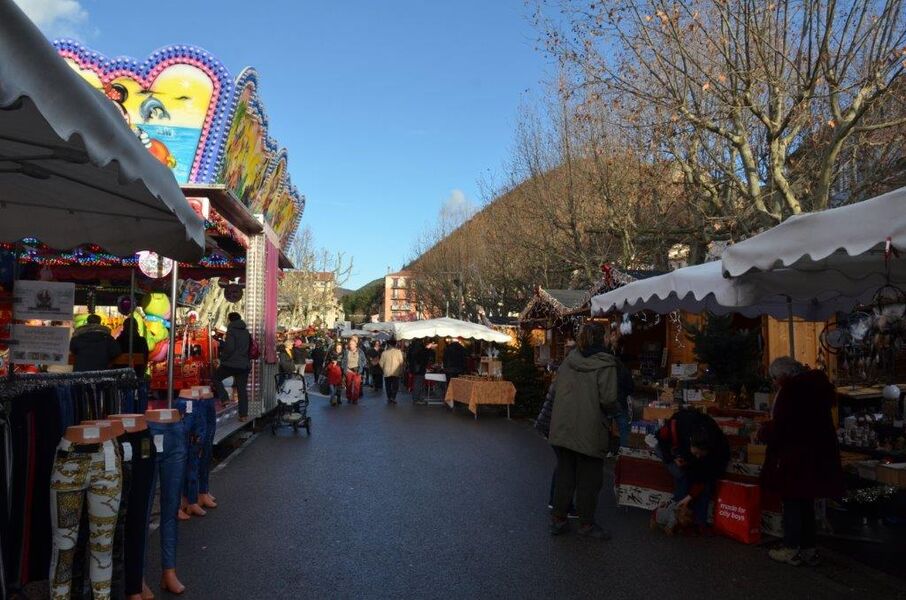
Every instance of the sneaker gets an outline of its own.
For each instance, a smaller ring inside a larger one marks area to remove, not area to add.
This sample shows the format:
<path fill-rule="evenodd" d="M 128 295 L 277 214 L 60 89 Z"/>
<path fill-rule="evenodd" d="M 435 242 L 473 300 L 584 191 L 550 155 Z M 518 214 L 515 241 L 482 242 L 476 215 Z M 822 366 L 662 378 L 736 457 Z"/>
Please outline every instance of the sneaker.
<path fill-rule="evenodd" d="M 568 521 L 565 520 L 563 521 L 552 520 L 549 529 L 551 535 L 555 536 L 563 534 L 568 533 L 570 529 Z"/>
<path fill-rule="evenodd" d="M 769 550 L 769 557 L 773 560 L 793 566 L 800 566 L 803 562 L 798 549 L 783 547 Z"/>
<path fill-rule="evenodd" d="M 591 539 L 606 541 L 611 539 L 611 534 L 596 524 L 580 526 L 578 532 L 582 536 Z"/>
<path fill-rule="evenodd" d="M 579 517 L 579 515 L 574 511 L 570 511 L 567 516 L 568 519 L 578 519 Z"/>
<path fill-rule="evenodd" d="M 547 506 L 549 510 L 553 510 L 553 506 L 552 504 L 548 504 Z"/>
<path fill-rule="evenodd" d="M 799 553 L 802 563 L 809 567 L 818 567 L 821 563 L 821 558 L 818 552 L 815 548 L 808 549 L 802 550 Z"/>

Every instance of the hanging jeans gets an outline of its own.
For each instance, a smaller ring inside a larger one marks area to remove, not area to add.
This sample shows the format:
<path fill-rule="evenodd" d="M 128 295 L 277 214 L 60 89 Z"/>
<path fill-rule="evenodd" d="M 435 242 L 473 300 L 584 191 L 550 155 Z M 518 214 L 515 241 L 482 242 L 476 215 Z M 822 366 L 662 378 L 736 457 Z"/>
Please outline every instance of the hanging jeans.
<path fill-rule="evenodd" d="M 185 470 L 183 495 L 187 498 L 189 504 L 198 504 L 200 468 L 204 452 L 207 426 L 207 416 L 201 408 L 198 400 L 179 399 L 173 405 L 181 412 L 186 438 L 186 449 L 187 453 Z"/>
<path fill-rule="evenodd" d="M 178 540 L 178 522 L 177 515 L 180 505 L 187 454 L 185 429 L 182 421 L 172 423 L 148 422 L 149 432 L 154 436 L 154 443 L 158 451 L 156 462 L 157 470 L 155 475 L 160 477 L 160 536 L 162 569 L 174 569 L 176 565 L 176 548 Z"/>
<path fill-rule="evenodd" d="M 198 480 L 198 493 L 203 494 L 209 493 L 209 478 L 213 454 L 213 448 L 216 431 L 216 422 L 217 420 L 215 399 L 203 399 L 196 402 L 195 410 L 202 416 L 205 422 L 205 427 L 204 446 L 199 467 Z"/>
<path fill-rule="evenodd" d="M 147 430 L 124 434 L 120 439 L 123 452 L 123 492 L 116 537 L 114 541 L 114 558 L 121 564 L 121 570 L 114 565 L 114 597 L 123 597 L 141 593 L 145 563 L 145 553 L 149 522 L 149 513 L 153 495 L 154 472 L 156 455 L 151 433 Z M 122 577 L 118 576 L 117 570 L 122 571 Z"/>
<path fill-rule="evenodd" d="M 83 506 L 87 502 L 89 524 L 90 572 L 94 600 L 109 600 L 111 596 L 113 538 L 120 504 L 122 469 L 118 445 L 113 441 L 90 445 L 77 445 L 63 438 L 59 443 L 51 479 L 51 514 L 53 549 L 50 570 L 51 597 L 55 600 L 68 600 L 70 596 L 73 560 Z"/>

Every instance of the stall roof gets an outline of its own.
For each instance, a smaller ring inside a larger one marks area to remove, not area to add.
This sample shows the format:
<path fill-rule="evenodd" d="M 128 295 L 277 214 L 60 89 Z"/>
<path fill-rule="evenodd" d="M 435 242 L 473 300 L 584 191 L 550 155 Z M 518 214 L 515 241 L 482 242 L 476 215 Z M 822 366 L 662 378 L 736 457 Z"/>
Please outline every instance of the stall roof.
<path fill-rule="evenodd" d="M 14 2 L 0 2 L 0 131 L 0 171 L 6 173 L 0 180 L 0 240 L 11 242 L 24 238 L 37 238 L 55 248 L 72 248 L 87 243 L 97 244 L 118 256 L 129 256 L 140 250 L 153 250 L 180 261 L 201 259 L 204 247 L 204 224 L 188 204 L 171 172 L 149 153 L 110 101 L 91 87 L 63 61 L 50 43 Z"/>

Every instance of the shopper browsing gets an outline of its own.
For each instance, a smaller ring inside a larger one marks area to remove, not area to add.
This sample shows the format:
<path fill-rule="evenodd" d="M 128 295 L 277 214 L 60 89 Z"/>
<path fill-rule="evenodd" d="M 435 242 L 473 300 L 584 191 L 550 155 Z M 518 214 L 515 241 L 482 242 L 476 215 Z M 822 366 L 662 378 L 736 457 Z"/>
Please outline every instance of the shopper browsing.
<path fill-rule="evenodd" d="M 617 409 L 617 370 L 615 357 L 605 351 L 605 331 L 598 323 L 587 323 L 580 330 L 577 348 L 568 355 L 558 372 L 552 391 L 555 400 L 552 407 L 549 441 L 557 455 L 556 483 L 550 531 L 553 536 L 569 531 L 568 520 L 569 506 L 574 496 L 580 521 L 579 534 L 596 539 L 609 539 L 611 535 L 594 522 L 598 496 L 603 483 L 603 460 L 607 452 L 610 422 Z"/>
<path fill-rule="evenodd" d="M 773 408 L 772 420 L 762 426 L 757 436 L 767 444 L 765 462 L 761 471 L 762 487 L 781 496 L 783 511 L 784 546 L 768 552 L 772 559 L 796 566 L 802 564 L 814 566 L 820 562 L 816 549 L 815 500 L 819 498 L 837 498 L 843 493 L 843 473 L 832 413 L 836 390 L 822 371 L 808 369 L 790 357 L 780 357 L 770 365 L 769 373 L 778 392 Z"/>
<path fill-rule="evenodd" d="M 674 499 L 681 508 L 690 507 L 693 513 L 695 525 L 700 529 L 707 528 L 707 513 L 717 480 L 724 475 L 730 458 L 729 444 L 721 429 L 711 417 L 696 410 L 686 409 L 677 412 L 659 431 L 657 437 L 657 451 L 675 481 Z"/>

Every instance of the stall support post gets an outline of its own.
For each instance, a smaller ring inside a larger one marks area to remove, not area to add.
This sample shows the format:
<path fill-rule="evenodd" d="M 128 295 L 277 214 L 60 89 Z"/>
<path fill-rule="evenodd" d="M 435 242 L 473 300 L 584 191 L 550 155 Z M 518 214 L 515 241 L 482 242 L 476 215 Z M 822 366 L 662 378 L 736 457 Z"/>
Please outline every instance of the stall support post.
<path fill-rule="evenodd" d="M 129 365 L 130 369 L 134 369 L 134 355 L 133 353 L 134 345 L 133 341 L 135 325 L 135 292 L 136 280 L 134 267 L 130 271 L 130 317 L 134 320 L 129 329 L 129 335 L 128 339 L 129 343 Z"/>
<path fill-rule="evenodd" d="M 171 288 L 171 315 L 170 332 L 167 359 L 167 382 L 168 389 L 167 394 L 168 408 L 172 408 L 174 396 L 175 349 L 176 321 L 176 304 L 178 281 L 178 262 L 174 260 L 173 262 Z"/>
<path fill-rule="evenodd" d="M 789 351 L 791 359 L 792 357 L 795 361 L 795 334 L 792 297 L 787 296 L 788 318 Z"/>

